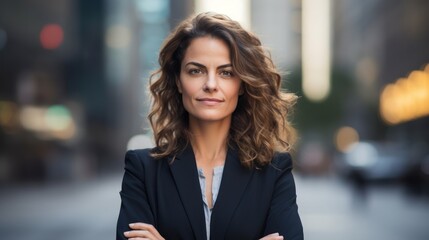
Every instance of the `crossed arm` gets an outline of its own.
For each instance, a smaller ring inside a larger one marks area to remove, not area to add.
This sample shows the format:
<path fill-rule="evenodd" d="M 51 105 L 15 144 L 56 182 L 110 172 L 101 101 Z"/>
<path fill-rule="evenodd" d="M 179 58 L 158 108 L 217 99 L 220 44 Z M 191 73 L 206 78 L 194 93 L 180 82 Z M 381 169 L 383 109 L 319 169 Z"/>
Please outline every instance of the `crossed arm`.
<path fill-rule="evenodd" d="M 153 225 L 144 223 L 133 223 L 129 224 L 129 225 L 132 230 L 124 232 L 124 236 L 130 240 L 160 240 L 164 240 L 164 239 Z M 279 235 L 279 233 L 274 233 L 266 236 L 260 239 L 261 240 L 284 240 L 283 236 Z"/>
<path fill-rule="evenodd" d="M 128 240 L 148 239 L 159 240 L 164 239 L 155 226 L 155 219 L 150 206 L 142 174 L 144 172 L 143 165 L 133 151 L 127 152 L 125 163 L 125 172 L 122 186 L 121 197 L 122 201 L 117 228 L 117 239 Z M 295 187 L 290 169 L 286 169 L 280 173 L 278 180 L 277 180 L 265 229 L 265 236 L 260 240 L 279 240 L 285 237 L 289 240 L 299 240 L 303 239 L 301 222 L 300 222 L 297 210 L 295 191 Z M 282 230 L 287 229 L 287 232 Z"/>

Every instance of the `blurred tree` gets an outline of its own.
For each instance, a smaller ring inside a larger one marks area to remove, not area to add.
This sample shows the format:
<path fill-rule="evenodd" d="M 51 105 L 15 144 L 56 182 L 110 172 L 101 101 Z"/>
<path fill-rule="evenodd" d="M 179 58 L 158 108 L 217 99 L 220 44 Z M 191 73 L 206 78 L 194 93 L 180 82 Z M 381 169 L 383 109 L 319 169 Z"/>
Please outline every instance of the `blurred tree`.
<path fill-rule="evenodd" d="M 324 100 L 320 102 L 313 102 L 304 96 L 302 88 L 302 72 L 300 68 L 296 68 L 290 75 L 284 76 L 283 87 L 289 91 L 296 94 L 299 98 L 294 111 L 294 123 L 300 132 L 313 131 L 327 133 L 339 124 L 346 113 L 345 108 L 345 101 L 348 101 L 352 97 L 353 83 L 350 76 L 343 71 L 336 69 L 333 70 L 331 81 L 331 90 L 329 96 Z"/>

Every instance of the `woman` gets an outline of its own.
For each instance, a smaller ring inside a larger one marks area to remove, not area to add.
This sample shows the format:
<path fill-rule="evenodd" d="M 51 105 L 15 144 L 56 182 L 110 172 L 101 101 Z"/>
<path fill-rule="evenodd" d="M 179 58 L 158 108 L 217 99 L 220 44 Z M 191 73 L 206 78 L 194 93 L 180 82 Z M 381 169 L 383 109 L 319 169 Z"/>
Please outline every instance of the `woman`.
<path fill-rule="evenodd" d="M 302 225 L 298 214 L 294 181 L 291 173 L 292 163 L 288 151 L 293 140 L 293 130 L 286 118 L 289 111 L 295 100 L 295 96 L 280 92 L 281 79 L 268 54 L 264 51 L 258 38 L 246 31 L 236 22 L 222 15 L 211 13 L 202 13 L 181 23 L 165 42 L 159 56 L 160 69 L 152 75 L 150 90 L 154 99 L 149 117 L 153 129 L 156 145 L 154 149 L 128 151 L 125 158 L 125 171 L 121 194 L 122 201 L 117 228 L 117 239 L 285 239 L 290 240 L 303 239 Z"/>

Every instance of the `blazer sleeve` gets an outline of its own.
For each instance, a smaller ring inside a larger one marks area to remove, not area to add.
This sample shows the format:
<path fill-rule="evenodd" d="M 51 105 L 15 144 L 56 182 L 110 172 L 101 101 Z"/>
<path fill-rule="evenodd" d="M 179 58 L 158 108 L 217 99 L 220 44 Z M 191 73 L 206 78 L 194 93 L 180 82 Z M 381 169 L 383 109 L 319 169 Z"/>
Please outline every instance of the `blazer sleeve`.
<path fill-rule="evenodd" d="M 281 235 L 287 240 L 304 240 L 302 224 L 298 212 L 298 207 L 296 201 L 296 195 L 295 184 L 292 173 L 292 163 L 290 155 L 287 153 L 281 153 L 274 159 L 271 167 L 275 169 L 277 177 L 272 198 L 264 232 L 264 236 L 269 234 L 278 232 Z"/>
<path fill-rule="evenodd" d="M 144 174 L 145 172 L 143 163 L 135 151 L 127 151 L 125 158 L 125 171 L 122 183 L 122 188 L 120 192 L 121 202 L 119 217 L 118 217 L 116 234 L 118 239 L 126 239 L 123 233 L 130 230 L 129 224 L 135 222 L 142 222 L 154 225 L 154 217 L 148 199 L 145 183 L 145 178 Z"/>

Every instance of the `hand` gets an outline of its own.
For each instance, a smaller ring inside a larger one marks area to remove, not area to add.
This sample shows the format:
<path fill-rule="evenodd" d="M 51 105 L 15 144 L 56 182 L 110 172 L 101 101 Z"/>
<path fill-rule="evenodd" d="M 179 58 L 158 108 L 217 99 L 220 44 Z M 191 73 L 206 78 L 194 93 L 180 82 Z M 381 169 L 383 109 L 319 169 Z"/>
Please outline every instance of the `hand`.
<path fill-rule="evenodd" d="M 266 236 L 265 236 L 259 240 L 282 240 L 284 239 L 283 236 L 279 235 L 279 233 L 273 233 L 271 234 L 270 234 Z"/>
<path fill-rule="evenodd" d="M 130 231 L 124 232 L 125 237 L 126 237 L 130 240 L 138 240 L 142 239 L 157 240 L 164 240 L 164 238 L 160 235 L 158 231 L 154 226 L 150 224 L 143 223 L 137 222 L 139 223 L 133 223 L 129 224 L 129 225 L 132 230 Z"/>

